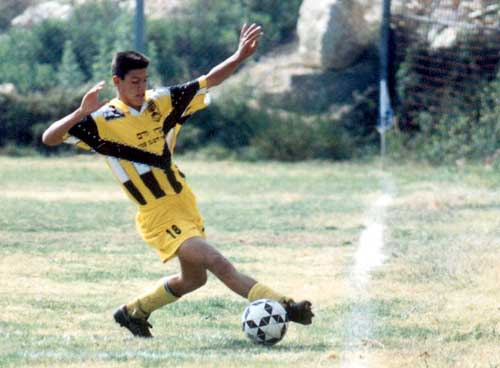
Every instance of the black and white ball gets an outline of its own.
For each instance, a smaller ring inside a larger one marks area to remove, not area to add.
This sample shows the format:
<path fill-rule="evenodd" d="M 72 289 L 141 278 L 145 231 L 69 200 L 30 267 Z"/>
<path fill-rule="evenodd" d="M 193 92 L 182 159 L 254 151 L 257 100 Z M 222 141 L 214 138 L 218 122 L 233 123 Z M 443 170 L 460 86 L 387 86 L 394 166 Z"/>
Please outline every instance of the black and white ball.
<path fill-rule="evenodd" d="M 277 301 L 266 299 L 261 299 L 253 302 L 246 307 L 242 316 L 242 329 L 246 336 L 256 343 L 268 346 L 276 344 L 283 339 L 287 331 L 289 319 L 284 307 Z"/>

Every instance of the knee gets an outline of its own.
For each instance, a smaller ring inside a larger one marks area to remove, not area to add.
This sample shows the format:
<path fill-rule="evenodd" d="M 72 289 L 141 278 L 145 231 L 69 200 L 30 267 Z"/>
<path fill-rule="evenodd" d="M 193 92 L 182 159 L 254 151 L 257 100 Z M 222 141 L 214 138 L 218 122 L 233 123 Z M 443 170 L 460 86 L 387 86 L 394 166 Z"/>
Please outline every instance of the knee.
<path fill-rule="evenodd" d="M 194 278 L 191 274 L 190 277 L 186 277 L 185 275 L 174 278 L 170 278 L 168 281 L 168 288 L 177 296 L 181 296 L 196 290 L 201 287 L 205 285 L 207 281 L 207 272 L 203 272 L 195 276 Z"/>
<path fill-rule="evenodd" d="M 194 279 L 184 280 L 183 290 L 183 294 L 189 293 L 198 289 L 205 285 L 207 281 L 207 276 L 205 275 L 206 276 Z"/>

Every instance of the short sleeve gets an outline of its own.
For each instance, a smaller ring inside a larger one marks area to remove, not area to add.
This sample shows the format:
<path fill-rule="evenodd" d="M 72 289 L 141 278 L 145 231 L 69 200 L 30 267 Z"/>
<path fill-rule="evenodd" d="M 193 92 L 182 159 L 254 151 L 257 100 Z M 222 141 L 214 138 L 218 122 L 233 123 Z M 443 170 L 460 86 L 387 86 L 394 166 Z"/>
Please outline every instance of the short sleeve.
<path fill-rule="evenodd" d="M 206 77 L 203 76 L 195 80 L 182 84 L 170 87 L 172 106 L 182 117 L 186 117 L 208 106 L 210 102 L 210 98 L 207 87 Z"/>
<path fill-rule="evenodd" d="M 87 116 L 87 117 L 83 119 L 73 127 L 63 137 L 63 142 L 67 144 L 73 145 L 81 149 L 88 151 L 94 149 L 87 143 L 82 139 L 82 135 L 81 133 L 85 126 L 93 123 L 91 116 Z"/>

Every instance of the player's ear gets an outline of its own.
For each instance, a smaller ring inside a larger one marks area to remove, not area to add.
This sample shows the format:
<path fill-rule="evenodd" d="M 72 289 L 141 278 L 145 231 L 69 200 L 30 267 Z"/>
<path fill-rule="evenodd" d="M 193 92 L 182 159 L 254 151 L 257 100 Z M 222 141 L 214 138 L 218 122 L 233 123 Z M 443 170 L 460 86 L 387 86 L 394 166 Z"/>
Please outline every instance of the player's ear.
<path fill-rule="evenodd" d="M 116 87 L 120 84 L 121 80 L 121 78 L 119 76 L 115 75 L 113 75 L 112 78 L 114 86 Z"/>

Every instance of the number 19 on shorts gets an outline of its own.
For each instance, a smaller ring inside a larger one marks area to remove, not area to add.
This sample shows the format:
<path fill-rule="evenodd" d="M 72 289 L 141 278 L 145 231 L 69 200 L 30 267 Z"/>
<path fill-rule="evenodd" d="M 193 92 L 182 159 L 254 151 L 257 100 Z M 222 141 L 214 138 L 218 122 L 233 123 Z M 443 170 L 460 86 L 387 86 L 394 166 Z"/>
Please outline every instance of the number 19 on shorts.
<path fill-rule="evenodd" d="M 182 233 L 181 229 L 175 225 L 172 225 L 171 228 L 167 229 L 166 232 L 167 233 L 173 238 L 175 239 L 176 237 Z"/>

